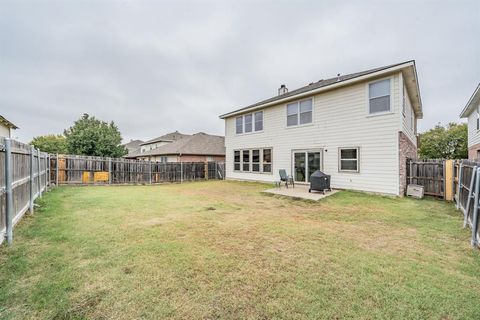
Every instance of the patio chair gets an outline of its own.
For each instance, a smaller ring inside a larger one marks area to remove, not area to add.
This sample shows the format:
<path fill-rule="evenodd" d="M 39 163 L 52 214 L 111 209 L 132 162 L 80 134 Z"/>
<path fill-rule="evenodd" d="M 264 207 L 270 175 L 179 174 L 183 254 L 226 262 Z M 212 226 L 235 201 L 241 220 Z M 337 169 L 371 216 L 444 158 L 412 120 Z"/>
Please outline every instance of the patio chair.
<path fill-rule="evenodd" d="M 285 182 L 286 189 L 287 187 L 288 189 L 288 184 L 290 184 L 294 187 L 295 187 L 294 182 L 294 180 L 292 176 L 287 175 L 286 171 L 285 169 L 281 169 L 279 170 L 280 180 L 281 182 Z"/>

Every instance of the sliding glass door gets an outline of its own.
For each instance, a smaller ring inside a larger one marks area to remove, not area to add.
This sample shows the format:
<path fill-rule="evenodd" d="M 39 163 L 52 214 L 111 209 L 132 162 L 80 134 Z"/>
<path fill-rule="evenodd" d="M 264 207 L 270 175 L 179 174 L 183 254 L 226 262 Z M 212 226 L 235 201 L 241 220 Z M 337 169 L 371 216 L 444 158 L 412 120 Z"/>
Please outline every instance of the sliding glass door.
<path fill-rule="evenodd" d="M 310 182 L 310 176 L 317 170 L 321 170 L 321 150 L 300 150 L 293 152 L 293 164 L 294 180 L 297 182 Z"/>

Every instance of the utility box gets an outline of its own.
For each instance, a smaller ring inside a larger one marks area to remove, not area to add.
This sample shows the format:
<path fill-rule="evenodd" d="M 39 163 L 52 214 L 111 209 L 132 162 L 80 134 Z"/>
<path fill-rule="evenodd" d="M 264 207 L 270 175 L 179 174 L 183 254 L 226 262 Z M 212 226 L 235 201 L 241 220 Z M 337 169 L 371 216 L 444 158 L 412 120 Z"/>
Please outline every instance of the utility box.
<path fill-rule="evenodd" d="M 410 196 L 415 198 L 422 199 L 424 196 L 424 187 L 420 185 L 413 184 L 409 184 L 407 187 L 407 196 Z"/>

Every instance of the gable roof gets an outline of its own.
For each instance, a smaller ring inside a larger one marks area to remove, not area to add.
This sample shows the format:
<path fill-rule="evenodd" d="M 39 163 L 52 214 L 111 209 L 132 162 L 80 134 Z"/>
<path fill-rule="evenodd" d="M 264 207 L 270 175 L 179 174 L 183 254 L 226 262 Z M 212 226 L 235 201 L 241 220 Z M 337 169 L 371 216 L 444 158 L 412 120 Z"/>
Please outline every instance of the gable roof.
<path fill-rule="evenodd" d="M 126 143 L 123 144 L 121 144 L 127 148 L 135 148 L 140 147 L 141 143 L 145 142 L 141 140 L 136 139 L 138 140 L 132 140 Z"/>
<path fill-rule="evenodd" d="M 163 155 L 177 155 L 181 154 L 196 155 L 216 155 L 225 156 L 225 142 L 223 136 L 211 135 L 201 132 L 191 135 L 183 135 L 184 137 L 175 141 L 148 151 L 136 153 L 136 154 L 127 155 L 126 157 L 133 157 Z"/>
<path fill-rule="evenodd" d="M 405 72 L 405 76 L 412 78 L 414 85 L 406 83 L 407 89 L 413 99 L 412 103 L 414 106 L 415 112 L 418 118 L 422 118 L 423 114 L 419 88 L 415 64 L 414 60 L 404 62 L 390 65 L 368 70 L 327 79 L 316 82 L 300 88 L 253 104 L 219 116 L 223 119 L 246 112 L 274 105 L 279 103 L 288 101 L 319 92 L 328 90 L 344 86 L 395 71 L 400 71 Z"/>
<path fill-rule="evenodd" d="M 479 83 L 476 88 L 473 94 L 470 98 L 466 105 L 463 109 L 460 115 L 460 118 L 464 118 L 468 117 L 475 108 L 480 105 L 480 83 Z"/>
<path fill-rule="evenodd" d="M 174 131 L 176 132 L 169 133 L 159 137 L 148 140 L 147 141 L 140 144 L 141 145 L 146 145 L 162 141 L 169 142 L 175 141 L 183 138 L 190 135 L 188 135 L 180 133 L 178 131 Z"/>
<path fill-rule="evenodd" d="M 18 127 L 1 115 L 0 116 L 0 123 L 9 128 L 14 129 L 19 129 Z"/>

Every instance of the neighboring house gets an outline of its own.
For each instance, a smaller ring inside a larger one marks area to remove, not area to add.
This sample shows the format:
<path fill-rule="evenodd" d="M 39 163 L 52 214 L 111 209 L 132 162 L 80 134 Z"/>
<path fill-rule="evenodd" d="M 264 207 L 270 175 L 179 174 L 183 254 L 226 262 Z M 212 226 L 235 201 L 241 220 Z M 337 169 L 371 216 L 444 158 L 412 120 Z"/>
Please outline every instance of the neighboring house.
<path fill-rule="evenodd" d="M 12 123 L 2 116 L 0 114 L 0 137 L 4 137 L 11 138 L 12 134 L 12 130 L 18 129 L 18 127 Z"/>
<path fill-rule="evenodd" d="M 128 150 L 128 154 L 135 154 L 141 151 L 141 144 L 145 141 L 139 140 L 130 140 L 130 142 L 121 145 L 123 145 Z"/>
<path fill-rule="evenodd" d="M 177 131 L 148 141 L 142 144 L 140 152 L 127 155 L 126 158 L 164 162 L 194 162 L 217 161 L 224 161 L 225 157 L 225 150 L 224 137 L 220 136 L 206 134 L 201 132 L 191 135 L 182 134 Z"/>
<path fill-rule="evenodd" d="M 480 159 L 480 83 L 479 83 L 473 94 L 464 108 L 460 114 L 460 118 L 468 118 L 468 159 Z"/>
<path fill-rule="evenodd" d="M 226 170 L 227 179 L 255 180 L 270 182 L 279 180 L 279 169 L 285 169 L 297 183 L 308 183 L 310 176 L 317 168 L 330 175 L 333 188 L 351 189 L 397 195 L 403 195 L 406 185 L 406 159 L 417 157 L 417 119 L 422 119 L 422 106 L 414 60 L 402 63 L 319 81 L 290 92 L 282 84 L 277 96 L 219 116 L 225 120 Z"/>

